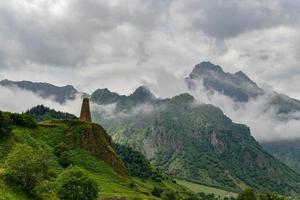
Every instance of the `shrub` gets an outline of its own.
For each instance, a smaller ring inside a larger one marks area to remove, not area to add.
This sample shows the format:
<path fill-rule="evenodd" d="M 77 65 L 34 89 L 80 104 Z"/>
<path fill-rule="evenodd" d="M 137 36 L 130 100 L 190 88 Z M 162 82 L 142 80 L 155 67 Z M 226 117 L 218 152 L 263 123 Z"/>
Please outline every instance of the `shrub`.
<path fill-rule="evenodd" d="M 25 144 L 17 144 L 13 150 L 8 156 L 5 163 L 6 170 L 5 173 L 6 180 L 12 181 L 18 185 L 23 189 L 32 195 L 37 182 L 43 180 L 48 174 L 47 160 L 46 156 L 43 152 L 39 152 L 35 151 L 29 146 Z"/>
<path fill-rule="evenodd" d="M 271 193 L 262 193 L 264 194 L 260 194 L 259 199 L 260 200 L 285 200 L 285 198 L 278 195 L 279 194 Z"/>
<path fill-rule="evenodd" d="M 189 196 L 191 197 L 187 197 L 186 200 L 198 200 L 200 199 L 196 196 Z"/>
<path fill-rule="evenodd" d="M 66 168 L 71 165 L 71 160 L 70 162 L 68 151 L 67 151 L 65 152 L 64 152 L 59 156 L 58 161 L 61 166 L 65 168 Z"/>
<path fill-rule="evenodd" d="M 241 193 L 239 194 L 237 200 L 256 200 L 257 198 L 255 193 L 253 189 L 249 188 L 250 189 L 246 189 Z"/>
<path fill-rule="evenodd" d="M 93 200 L 97 198 L 98 190 L 98 188 L 96 182 L 87 176 L 80 168 L 76 167 L 72 167 L 65 170 L 57 179 L 57 180 L 56 184 L 58 197 L 62 200 Z"/>
<path fill-rule="evenodd" d="M 136 184 L 134 182 L 130 182 L 129 187 L 132 189 L 136 188 Z"/>
<path fill-rule="evenodd" d="M 37 125 L 34 119 L 28 114 L 21 114 L 13 113 L 12 115 L 11 113 L 11 117 L 10 115 L 12 121 L 14 125 L 21 126 L 25 127 L 32 128 L 36 127 Z"/>
<path fill-rule="evenodd" d="M 63 142 L 61 142 L 55 146 L 54 149 L 54 154 L 59 157 L 62 153 L 69 150 L 68 146 Z"/>
<path fill-rule="evenodd" d="M 165 200 L 176 200 L 177 198 L 177 196 L 174 192 L 168 191 L 164 192 L 162 195 L 162 199 Z"/>
<path fill-rule="evenodd" d="M 161 194 L 165 191 L 163 189 L 156 187 L 155 186 L 151 192 L 152 195 L 157 197 L 161 197 Z"/>
<path fill-rule="evenodd" d="M 8 134 L 10 130 L 9 129 L 10 124 L 11 126 L 11 121 L 9 115 L 6 113 L 4 113 L 0 111 L 0 139 L 1 139 L 8 135 Z"/>

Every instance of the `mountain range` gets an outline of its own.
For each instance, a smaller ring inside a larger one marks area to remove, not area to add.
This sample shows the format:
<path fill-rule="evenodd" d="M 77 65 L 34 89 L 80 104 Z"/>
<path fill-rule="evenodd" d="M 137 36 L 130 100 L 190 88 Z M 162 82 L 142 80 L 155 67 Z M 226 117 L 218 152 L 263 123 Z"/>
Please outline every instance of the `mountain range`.
<path fill-rule="evenodd" d="M 174 97 L 165 99 L 156 97 L 147 87 L 139 87 L 130 95 L 120 95 L 107 89 L 99 89 L 91 94 L 92 107 L 94 120 L 103 125 L 116 143 L 128 145 L 141 152 L 155 165 L 175 177 L 231 190 L 240 190 L 246 187 L 251 187 L 261 190 L 277 191 L 283 193 L 300 192 L 300 176 L 294 170 L 298 170 L 300 160 L 296 153 L 287 153 L 290 151 L 296 152 L 297 148 L 290 149 L 290 145 L 283 149 L 276 147 L 288 143 L 281 141 L 264 143 L 263 147 L 251 136 L 250 129 L 245 125 L 233 123 L 219 108 L 212 105 L 200 103 L 194 97 L 187 93 L 178 95 Z M 224 72 L 220 66 L 207 62 L 197 64 L 185 81 L 191 91 L 197 91 L 201 83 L 208 92 L 208 96 L 219 92 L 235 101 L 242 103 L 252 101 L 268 92 L 261 88 L 245 74 L 241 71 L 233 74 Z M 56 102 L 63 103 L 74 98 L 79 93 L 73 86 L 57 87 L 47 83 L 36 83 L 25 81 L 17 82 L 6 80 L 0 82 L 3 87 L 17 87 L 34 92 L 45 98 L 53 97 Z M 300 111 L 300 101 L 272 91 L 272 97 L 269 103 L 270 108 L 275 107 L 279 115 Z M 274 158 L 270 153 L 294 169 L 291 169 Z M 284 159 L 287 155 L 289 159 Z"/>
<path fill-rule="evenodd" d="M 255 99 L 267 93 L 271 93 L 271 97 L 269 101 L 269 106 L 273 106 L 277 109 L 278 113 L 287 113 L 300 111 L 300 101 L 296 99 L 291 98 L 283 94 L 280 94 L 274 91 L 266 91 L 260 87 L 245 74 L 241 71 L 234 73 L 225 73 L 221 67 L 217 65 L 213 64 L 209 62 L 202 62 L 194 67 L 194 68 L 190 74 L 186 79 L 186 82 L 190 90 L 198 90 L 200 85 L 206 87 L 204 88 L 212 94 L 218 92 L 228 97 L 237 102 L 247 102 Z"/>
<path fill-rule="evenodd" d="M 113 140 L 118 143 L 128 145 L 141 152 L 156 166 L 177 178 L 231 190 L 240 190 L 246 187 L 251 187 L 261 190 L 280 191 L 281 193 L 298 192 L 300 188 L 300 176 L 295 172 L 279 162 L 265 151 L 251 135 L 250 130 L 247 126 L 233 122 L 218 108 L 211 105 L 199 103 L 189 94 L 182 94 L 169 99 L 157 99 L 147 88 L 139 87 L 130 96 L 119 95 L 110 92 L 106 89 L 95 91 L 91 96 L 91 100 L 100 106 L 93 111 L 94 120 L 102 124 L 112 136 Z"/>
<path fill-rule="evenodd" d="M 50 98 L 57 102 L 62 104 L 66 102 L 68 100 L 74 100 L 79 93 L 73 86 L 69 85 L 63 86 L 61 87 L 57 86 L 47 83 L 40 82 L 22 81 L 11 81 L 6 79 L 1 81 L 0 82 L 0 86 L 11 88 L 17 88 L 29 91 L 37 94 L 43 98 Z"/>

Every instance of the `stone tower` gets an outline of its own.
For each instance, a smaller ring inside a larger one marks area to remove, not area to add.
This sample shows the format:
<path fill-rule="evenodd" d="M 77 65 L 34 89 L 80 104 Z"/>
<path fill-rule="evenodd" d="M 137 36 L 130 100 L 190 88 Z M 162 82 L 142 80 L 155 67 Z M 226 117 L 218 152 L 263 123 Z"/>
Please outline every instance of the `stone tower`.
<path fill-rule="evenodd" d="M 82 106 L 81 110 L 80 119 L 82 121 L 88 122 L 92 122 L 90 109 L 89 102 L 89 98 L 83 98 Z"/>

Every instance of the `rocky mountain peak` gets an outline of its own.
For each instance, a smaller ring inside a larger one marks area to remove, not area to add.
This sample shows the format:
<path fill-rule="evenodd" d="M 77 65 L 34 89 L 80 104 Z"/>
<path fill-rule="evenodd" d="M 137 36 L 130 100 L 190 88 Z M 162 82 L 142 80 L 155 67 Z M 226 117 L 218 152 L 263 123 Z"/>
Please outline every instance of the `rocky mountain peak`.
<path fill-rule="evenodd" d="M 213 72 L 224 73 L 224 72 L 221 67 L 212 63 L 208 61 L 204 62 L 202 62 L 196 65 L 193 70 L 191 74 L 197 75 L 209 73 L 207 72 Z"/>
<path fill-rule="evenodd" d="M 150 99 L 154 99 L 155 97 L 153 93 L 146 87 L 145 86 L 141 86 L 137 88 L 130 96 L 130 97 L 142 100 Z"/>
<path fill-rule="evenodd" d="M 98 89 L 94 92 L 92 93 L 91 97 L 91 101 L 103 104 L 108 104 L 113 103 L 118 101 L 120 97 L 120 95 L 114 92 L 112 92 L 106 88 L 102 89 Z"/>

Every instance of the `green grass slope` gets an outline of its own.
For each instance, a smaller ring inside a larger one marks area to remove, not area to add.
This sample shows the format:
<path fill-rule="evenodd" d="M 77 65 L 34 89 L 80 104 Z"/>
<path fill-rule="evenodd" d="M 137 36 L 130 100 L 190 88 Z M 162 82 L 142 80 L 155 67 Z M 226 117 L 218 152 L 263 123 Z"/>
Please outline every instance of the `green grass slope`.
<path fill-rule="evenodd" d="M 183 180 L 177 180 L 177 183 L 186 187 L 193 191 L 193 192 L 198 193 L 204 193 L 213 194 L 217 197 L 226 198 L 232 197 L 236 198 L 238 195 L 238 194 L 233 192 L 227 191 L 220 189 L 207 186 Z"/>
<path fill-rule="evenodd" d="M 122 161 L 112 148 L 110 138 L 105 131 L 100 125 L 95 124 L 69 120 L 58 120 L 42 122 L 35 126 L 26 127 L 23 123 L 17 123 L 12 119 L 12 115 L 20 116 L 17 121 L 22 119 L 22 115 L 13 114 L 0 112 L 0 121 L 1 125 L 0 140 L 0 199 L 11 200 L 28 200 L 33 198 L 17 187 L 5 181 L 5 160 L 16 144 L 25 144 L 37 151 L 41 151 L 45 153 L 51 177 L 48 181 L 52 182 L 58 175 L 66 169 L 66 162 L 68 166 L 78 166 L 93 179 L 97 182 L 100 190 L 99 195 L 100 199 L 113 198 L 140 199 L 158 199 L 150 193 L 155 186 L 161 188 L 165 191 L 173 191 L 181 200 L 193 193 L 191 191 L 175 183 L 169 176 L 165 175 L 159 181 L 149 178 L 143 179 L 129 176 L 126 168 Z M 57 199 L 56 194 L 44 192 L 41 199 Z"/>

